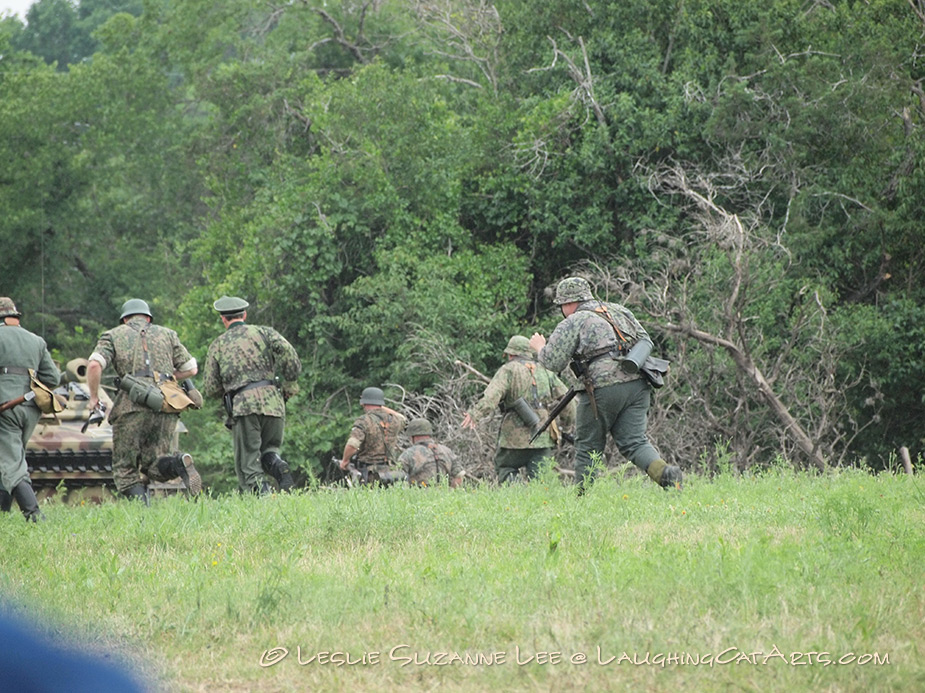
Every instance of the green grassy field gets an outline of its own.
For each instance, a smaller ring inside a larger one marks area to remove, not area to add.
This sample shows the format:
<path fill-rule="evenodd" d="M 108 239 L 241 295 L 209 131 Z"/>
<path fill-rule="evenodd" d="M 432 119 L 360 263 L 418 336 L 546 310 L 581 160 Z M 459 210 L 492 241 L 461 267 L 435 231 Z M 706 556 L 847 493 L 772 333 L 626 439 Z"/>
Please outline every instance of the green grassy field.
<path fill-rule="evenodd" d="M 581 498 L 551 477 L 528 485 L 453 489 L 320 490 L 262 498 L 227 496 L 190 501 L 177 497 L 155 501 L 149 509 L 128 501 L 85 507 L 45 506 L 46 523 L 29 527 L 16 512 L 0 517 L 3 548 L 0 588 L 8 601 L 55 632 L 65 632 L 131 665 L 155 690 L 204 691 L 398 690 L 908 691 L 925 689 L 925 489 L 916 478 L 848 471 L 820 477 L 777 471 L 756 477 L 690 478 L 682 493 L 663 491 L 643 478 L 603 479 Z"/>

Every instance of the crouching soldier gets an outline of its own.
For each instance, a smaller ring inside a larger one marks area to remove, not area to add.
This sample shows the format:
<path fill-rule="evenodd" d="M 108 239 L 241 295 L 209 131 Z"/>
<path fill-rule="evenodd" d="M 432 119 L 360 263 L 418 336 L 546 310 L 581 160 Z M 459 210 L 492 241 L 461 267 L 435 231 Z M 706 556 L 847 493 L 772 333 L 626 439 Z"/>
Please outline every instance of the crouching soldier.
<path fill-rule="evenodd" d="M 412 419 L 407 428 L 407 432 L 413 444 L 400 455 L 399 463 L 406 474 L 411 485 L 418 486 L 429 486 L 439 483 L 443 479 L 448 479 L 451 487 L 460 486 L 465 473 L 455 454 L 446 446 L 433 441 L 433 429 L 429 421 L 423 418 Z"/>
<path fill-rule="evenodd" d="M 385 405 L 384 392 L 378 387 L 366 387 L 361 394 L 360 403 L 364 409 L 364 414 L 354 422 L 340 462 L 340 468 L 345 471 L 354 460 L 363 479 L 370 481 L 378 481 L 385 485 L 404 476 L 395 470 L 399 455 L 398 439 L 406 424 L 407 420 L 405 416 Z"/>

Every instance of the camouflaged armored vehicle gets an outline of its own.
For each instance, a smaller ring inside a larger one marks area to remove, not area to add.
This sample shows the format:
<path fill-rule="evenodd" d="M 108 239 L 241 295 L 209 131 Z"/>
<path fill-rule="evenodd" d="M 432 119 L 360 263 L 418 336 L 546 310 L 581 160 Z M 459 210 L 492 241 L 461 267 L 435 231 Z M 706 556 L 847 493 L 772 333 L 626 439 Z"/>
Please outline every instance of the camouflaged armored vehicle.
<path fill-rule="evenodd" d="M 100 388 L 100 401 L 105 404 L 107 417 L 100 423 L 91 422 L 90 394 L 86 376 L 88 359 L 75 359 L 67 363 L 63 382 L 54 392 L 67 401 L 65 410 L 56 414 L 43 414 L 26 447 L 27 464 L 33 487 L 39 500 L 62 492 L 64 502 L 83 501 L 100 502 L 114 497 L 115 491 L 112 469 L 112 429 L 108 421 L 108 414 L 113 405 L 105 387 Z M 154 495 L 183 491 L 182 481 L 177 481 L 163 484 L 151 484 L 149 488 Z M 182 423 L 178 423 L 178 433 L 186 431 Z"/>

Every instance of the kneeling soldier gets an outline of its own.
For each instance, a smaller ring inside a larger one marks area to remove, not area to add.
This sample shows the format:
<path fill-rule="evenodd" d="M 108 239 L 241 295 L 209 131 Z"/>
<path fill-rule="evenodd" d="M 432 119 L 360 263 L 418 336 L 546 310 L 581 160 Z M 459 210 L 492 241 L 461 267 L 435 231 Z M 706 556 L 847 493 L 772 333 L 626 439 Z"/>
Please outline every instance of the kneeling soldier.
<path fill-rule="evenodd" d="M 430 422 L 422 418 L 412 419 L 406 430 L 412 441 L 412 445 L 401 454 L 399 461 L 411 485 L 424 486 L 434 485 L 444 478 L 448 479 L 451 486 L 456 487 L 460 485 L 465 473 L 455 454 L 446 446 L 433 441 L 433 430 Z"/>

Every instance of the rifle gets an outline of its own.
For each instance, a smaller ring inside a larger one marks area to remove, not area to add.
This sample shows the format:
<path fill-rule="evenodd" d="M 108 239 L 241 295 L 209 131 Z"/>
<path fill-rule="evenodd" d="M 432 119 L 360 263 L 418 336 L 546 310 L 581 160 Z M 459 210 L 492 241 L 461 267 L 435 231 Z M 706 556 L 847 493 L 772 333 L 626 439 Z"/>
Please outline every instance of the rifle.
<path fill-rule="evenodd" d="M 0 404 L 0 412 L 5 411 L 25 402 L 31 401 L 35 399 L 35 394 L 32 390 L 19 397 Z"/>
<path fill-rule="evenodd" d="M 573 385 L 568 390 L 550 410 L 548 416 L 536 430 L 530 440 L 531 445 L 535 439 L 547 429 L 552 422 L 565 408 L 578 393 Z"/>

